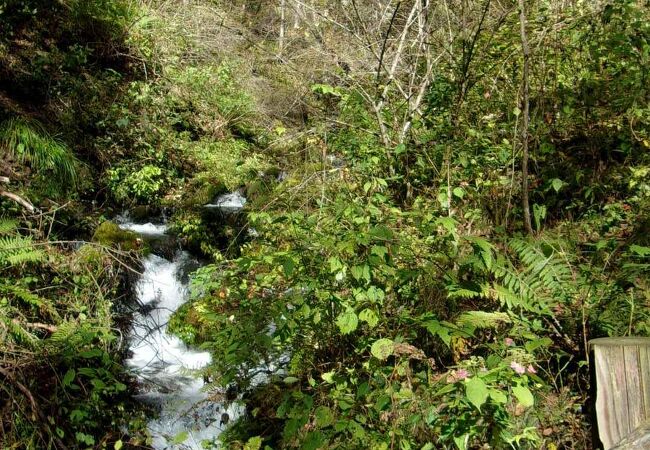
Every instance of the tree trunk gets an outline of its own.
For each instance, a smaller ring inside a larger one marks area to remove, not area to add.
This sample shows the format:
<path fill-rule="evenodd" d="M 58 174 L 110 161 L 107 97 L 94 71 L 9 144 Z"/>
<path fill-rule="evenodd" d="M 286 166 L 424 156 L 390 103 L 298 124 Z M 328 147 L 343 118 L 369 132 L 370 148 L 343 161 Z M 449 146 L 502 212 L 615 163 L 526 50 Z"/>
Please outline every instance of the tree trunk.
<path fill-rule="evenodd" d="M 521 136 L 522 152 L 522 204 L 526 233 L 533 234 L 530 209 L 529 198 L 528 171 L 529 155 L 528 138 L 529 140 L 529 112 L 530 108 L 529 93 L 530 49 L 527 36 L 526 27 L 525 0 L 518 0 L 520 12 L 520 22 L 522 47 L 524 62 L 523 66 L 522 85 L 522 93 L 523 115 Z"/>
<path fill-rule="evenodd" d="M 278 56 L 281 57 L 284 49 L 285 31 L 285 25 L 286 27 L 285 20 L 285 0 L 280 0 L 280 24 L 278 44 Z"/>

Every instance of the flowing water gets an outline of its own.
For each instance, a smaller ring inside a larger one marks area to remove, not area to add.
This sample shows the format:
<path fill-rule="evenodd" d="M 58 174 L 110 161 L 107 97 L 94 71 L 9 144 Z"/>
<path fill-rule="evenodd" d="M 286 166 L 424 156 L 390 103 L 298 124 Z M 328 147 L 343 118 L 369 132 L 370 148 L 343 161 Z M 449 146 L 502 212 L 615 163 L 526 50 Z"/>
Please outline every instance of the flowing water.
<path fill-rule="evenodd" d="M 135 315 L 131 334 L 129 339 L 132 355 L 127 361 L 128 367 L 132 369 L 138 378 L 143 392 L 137 395 L 138 399 L 159 408 L 159 414 L 148 425 L 153 441 L 152 445 L 156 450 L 181 449 L 203 449 L 202 441 L 214 442 L 228 421 L 242 414 L 242 408 L 234 403 L 227 407 L 223 404 L 209 399 L 209 394 L 204 391 L 204 381 L 197 371 L 210 363 L 210 354 L 189 348 L 178 338 L 167 333 L 167 324 L 171 316 L 188 298 L 188 272 L 198 267 L 199 263 L 185 251 L 179 250 L 170 259 L 150 253 L 143 261 L 144 270 L 136 285 L 136 293 L 140 309 Z M 170 238 L 165 235 L 166 228 L 165 224 L 135 224 L 122 216 L 120 227 L 137 233 L 145 240 L 165 240 Z"/>

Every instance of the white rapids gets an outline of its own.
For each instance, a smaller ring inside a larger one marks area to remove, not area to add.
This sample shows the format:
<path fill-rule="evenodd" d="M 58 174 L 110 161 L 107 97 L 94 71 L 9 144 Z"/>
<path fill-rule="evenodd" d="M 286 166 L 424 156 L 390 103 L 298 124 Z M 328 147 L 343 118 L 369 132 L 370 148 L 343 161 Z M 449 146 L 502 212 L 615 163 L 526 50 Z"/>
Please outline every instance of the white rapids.
<path fill-rule="evenodd" d="M 192 260 L 188 253 L 179 251 L 171 261 L 151 253 L 143 262 L 144 270 L 136 286 L 136 295 L 143 311 L 135 314 L 129 341 L 132 355 L 126 362 L 146 388 L 146 392 L 136 397 L 142 401 L 158 406 L 160 410 L 158 417 L 149 421 L 148 428 L 152 438 L 152 447 L 157 450 L 181 449 L 186 450 L 210 448 L 210 444 L 216 445 L 216 439 L 225 426 L 225 422 L 242 414 L 241 406 L 234 404 L 227 408 L 222 404 L 208 400 L 209 395 L 205 392 L 203 378 L 195 372 L 211 362 L 210 353 L 190 349 L 178 338 L 167 333 L 167 324 L 171 316 L 188 298 L 188 286 L 182 275 L 183 267 Z M 164 225 L 145 224 L 141 226 L 131 223 L 124 223 L 119 226 L 132 231 L 140 230 L 143 238 L 153 235 L 159 236 L 165 232 Z M 224 414 L 229 415 L 224 422 Z"/>
<path fill-rule="evenodd" d="M 234 191 L 234 192 L 223 194 L 218 197 L 214 202 L 204 205 L 205 208 L 212 209 L 217 209 L 221 210 L 224 214 L 234 213 L 240 211 L 244 207 L 247 202 L 246 196 L 245 198 L 241 191 Z"/>

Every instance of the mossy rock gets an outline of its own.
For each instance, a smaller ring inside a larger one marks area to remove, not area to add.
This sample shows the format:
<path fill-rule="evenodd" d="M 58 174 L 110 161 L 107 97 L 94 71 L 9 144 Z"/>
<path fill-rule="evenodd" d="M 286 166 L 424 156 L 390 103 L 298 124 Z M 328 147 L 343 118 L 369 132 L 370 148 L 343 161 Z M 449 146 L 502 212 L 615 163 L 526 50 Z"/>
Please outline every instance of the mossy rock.
<path fill-rule="evenodd" d="M 142 242 L 136 233 L 121 229 L 117 224 L 107 221 L 99 225 L 95 231 L 92 240 L 103 245 L 117 247 L 124 251 L 138 250 L 142 249 Z"/>

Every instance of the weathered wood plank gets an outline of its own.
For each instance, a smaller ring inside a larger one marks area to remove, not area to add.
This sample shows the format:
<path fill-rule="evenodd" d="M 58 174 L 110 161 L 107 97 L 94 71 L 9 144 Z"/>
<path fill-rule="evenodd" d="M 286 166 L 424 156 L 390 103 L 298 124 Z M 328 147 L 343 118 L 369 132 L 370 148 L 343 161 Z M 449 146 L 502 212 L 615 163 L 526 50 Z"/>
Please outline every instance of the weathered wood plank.
<path fill-rule="evenodd" d="M 596 408 L 599 436 L 606 450 L 612 449 L 650 419 L 650 338 L 605 338 L 591 341 L 590 345 L 594 350 L 594 360 L 597 389 Z"/>
<path fill-rule="evenodd" d="M 650 422 L 644 422 L 641 426 L 636 429 L 614 448 L 611 450 L 645 450 L 650 449 Z"/>
<path fill-rule="evenodd" d="M 642 387 L 641 396 L 643 398 L 644 406 L 644 417 L 650 418 L 650 378 L 648 375 L 648 368 L 650 368 L 650 347 L 646 346 L 639 346 L 640 361 L 639 364 L 641 368 L 645 368 L 644 374 L 641 378 L 641 389 Z"/>
<path fill-rule="evenodd" d="M 595 349 L 594 359 L 597 383 L 596 412 L 598 421 L 599 435 L 606 449 L 611 447 L 619 433 L 616 424 L 613 402 L 611 396 L 612 393 L 610 389 L 611 382 L 608 358 L 601 349 Z"/>
<path fill-rule="evenodd" d="M 626 436 L 632 432 L 644 421 L 645 415 L 643 404 L 643 398 L 641 384 L 642 373 L 639 363 L 639 350 L 637 346 L 627 346 L 622 348 L 624 354 L 625 372 L 625 392 L 627 396 L 628 414 L 628 422 L 629 430 Z"/>

